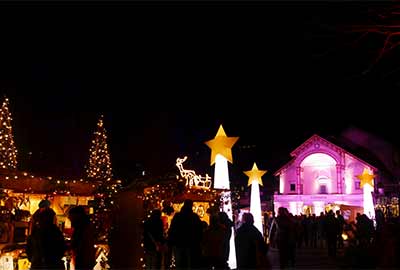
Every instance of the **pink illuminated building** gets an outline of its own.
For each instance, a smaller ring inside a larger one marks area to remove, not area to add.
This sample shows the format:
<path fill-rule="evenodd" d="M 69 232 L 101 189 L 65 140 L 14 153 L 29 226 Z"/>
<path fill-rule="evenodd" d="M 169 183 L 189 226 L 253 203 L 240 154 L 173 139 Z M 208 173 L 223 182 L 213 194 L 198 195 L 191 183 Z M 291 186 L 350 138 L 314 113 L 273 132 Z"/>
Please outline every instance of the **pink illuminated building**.
<path fill-rule="evenodd" d="M 378 170 L 369 164 L 338 146 L 317 135 L 314 135 L 293 151 L 291 153 L 293 159 L 277 171 L 274 175 L 279 177 L 279 193 L 274 195 L 274 207 L 276 214 L 279 207 L 285 207 L 293 214 L 313 214 L 320 215 L 321 212 L 330 209 L 334 210 L 341 209 L 347 219 L 353 219 L 357 211 L 362 213 L 363 205 L 363 191 L 360 185 L 360 180 L 356 177 L 363 173 L 364 168 L 366 168 L 376 175 Z"/>

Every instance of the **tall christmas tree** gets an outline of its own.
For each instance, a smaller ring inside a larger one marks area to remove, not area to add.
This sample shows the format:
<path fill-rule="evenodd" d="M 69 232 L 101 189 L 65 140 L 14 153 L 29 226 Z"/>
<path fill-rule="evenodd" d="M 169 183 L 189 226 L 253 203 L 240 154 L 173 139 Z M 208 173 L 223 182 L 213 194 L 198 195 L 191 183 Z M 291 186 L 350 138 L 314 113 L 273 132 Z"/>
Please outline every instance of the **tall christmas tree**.
<path fill-rule="evenodd" d="M 111 162 L 107 143 L 107 139 L 106 130 L 104 126 L 103 120 L 103 116 L 101 116 L 97 124 L 97 129 L 94 133 L 94 136 L 90 150 L 89 163 L 87 170 L 87 177 L 92 180 L 104 182 L 102 181 L 111 181 L 112 177 L 112 173 Z"/>
<path fill-rule="evenodd" d="M 97 124 L 97 129 L 96 129 L 90 150 L 89 163 L 87 169 L 87 178 L 96 184 L 96 192 L 94 202 L 93 222 L 95 226 L 95 231 L 99 241 L 107 241 L 109 231 L 111 227 L 111 218 L 110 214 L 113 201 L 113 195 L 116 191 L 117 186 L 115 181 L 112 180 L 112 172 L 110 156 L 107 141 L 106 129 L 105 129 L 103 121 L 103 116 L 101 116 Z"/>
<path fill-rule="evenodd" d="M 8 109 L 9 101 L 6 97 L 3 102 L 2 106 L 0 110 L 0 168 L 5 169 L 16 169 L 17 163 L 16 157 L 17 151 L 14 141 L 13 137 L 11 121 L 12 121 L 11 114 Z"/>

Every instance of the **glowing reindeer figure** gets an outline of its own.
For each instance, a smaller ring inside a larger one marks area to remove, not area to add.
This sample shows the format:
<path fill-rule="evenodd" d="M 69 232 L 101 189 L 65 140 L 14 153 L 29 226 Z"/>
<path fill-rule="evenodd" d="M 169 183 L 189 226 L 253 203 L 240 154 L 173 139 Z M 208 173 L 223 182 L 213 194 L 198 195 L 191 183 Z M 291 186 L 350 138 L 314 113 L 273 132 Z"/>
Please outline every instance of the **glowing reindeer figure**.
<path fill-rule="evenodd" d="M 211 186 L 211 178 L 207 173 L 205 177 L 204 177 L 200 175 L 197 175 L 194 170 L 188 170 L 184 169 L 182 164 L 187 160 L 187 156 L 183 157 L 185 158 L 177 158 L 176 162 L 176 166 L 177 166 L 180 172 L 182 178 L 186 179 L 186 183 L 185 185 L 190 187 L 194 186 L 196 187 L 209 189 Z"/>
<path fill-rule="evenodd" d="M 187 180 L 186 181 L 186 186 L 189 185 L 190 187 L 194 185 L 194 180 L 195 176 L 197 176 L 194 170 L 186 170 L 184 169 L 182 164 L 187 160 L 187 156 L 183 157 L 185 158 L 177 158 L 176 165 L 178 168 L 182 177 Z"/>

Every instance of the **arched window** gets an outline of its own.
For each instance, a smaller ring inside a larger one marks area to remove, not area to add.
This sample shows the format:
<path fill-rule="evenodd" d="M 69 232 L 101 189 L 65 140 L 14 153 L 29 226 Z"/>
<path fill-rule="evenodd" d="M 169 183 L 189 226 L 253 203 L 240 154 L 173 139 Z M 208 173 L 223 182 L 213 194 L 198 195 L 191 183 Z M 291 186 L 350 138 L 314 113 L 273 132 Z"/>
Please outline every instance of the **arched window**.
<path fill-rule="evenodd" d="M 306 194 L 314 193 L 319 194 L 326 194 L 334 192 L 333 187 L 336 186 L 332 183 L 336 180 L 336 160 L 327 154 L 323 153 L 315 153 L 308 156 L 301 162 L 302 172 L 302 179 L 304 187 L 304 190 L 306 190 Z"/>

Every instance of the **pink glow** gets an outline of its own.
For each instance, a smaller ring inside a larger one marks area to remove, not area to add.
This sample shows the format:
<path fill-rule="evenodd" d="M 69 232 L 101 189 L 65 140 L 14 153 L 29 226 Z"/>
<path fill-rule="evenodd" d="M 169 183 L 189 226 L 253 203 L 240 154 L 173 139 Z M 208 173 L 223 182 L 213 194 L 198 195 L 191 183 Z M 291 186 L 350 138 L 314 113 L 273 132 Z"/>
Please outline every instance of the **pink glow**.
<path fill-rule="evenodd" d="M 369 218 L 374 219 L 375 217 L 375 212 L 374 207 L 372 194 L 373 190 L 373 187 L 369 184 L 365 184 L 363 189 L 363 193 L 364 199 L 363 206 L 364 214 L 366 214 Z"/>
<path fill-rule="evenodd" d="M 337 192 L 335 188 L 336 186 L 336 161 L 330 156 L 324 153 L 314 153 L 306 157 L 300 164 L 301 168 L 301 179 L 303 183 L 303 194 L 315 194 L 327 192 L 328 194 Z"/>
<path fill-rule="evenodd" d="M 290 213 L 294 214 L 292 215 L 297 215 L 297 208 L 296 203 L 295 201 L 291 201 L 290 203 L 289 201 L 289 209 Z"/>
<path fill-rule="evenodd" d="M 283 173 L 280 177 L 279 191 L 281 194 L 284 193 L 285 187 L 285 180 L 284 175 Z"/>
<path fill-rule="evenodd" d="M 336 161 L 330 156 L 326 154 L 322 153 L 314 153 L 316 154 L 312 154 L 306 157 L 301 164 L 303 165 L 301 166 L 309 166 L 316 167 L 327 168 L 336 165 Z"/>
<path fill-rule="evenodd" d="M 318 217 L 322 211 L 323 212 L 324 212 L 324 208 L 325 202 L 323 201 L 313 201 L 314 211 L 314 212 Z"/>
<path fill-rule="evenodd" d="M 305 195 L 274 195 L 275 212 L 280 207 L 284 207 L 288 209 L 291 213 L 295 215 L 301 213 L 304 206 L 312 207 L 313 211 L 312 212 L 319 216 L 321 211 L 323 213 L 325 205 L 330 204 L 343 205 L 363 207 L 364 205 L 364 197 L 363 193 L 358 194 L 327 194 Z"/>
<path fill-rule="evenodd" d="M 364 167 L 370 168 L 371 166 L 357 157 L 341 148 L 322 138 L 317 135 L 314 135 L 294 150 L 291 154 L 293 159 L 274 174 L 280 177 L 280 194 L 274 195 L 274 207 L 276 212 L 279 207 L 285 207 L 293 214 L 298 214 L 308 207 L 311 212 L 317 215 L 324 211 L 326 205 L 350 206 L 363 208 L 364 204 L 364 197 L 362 189 L 356 189 L 357 175 L 361 175 Z M 294 183 L 296 183 L 296 189 L 293 191 Z"/>

